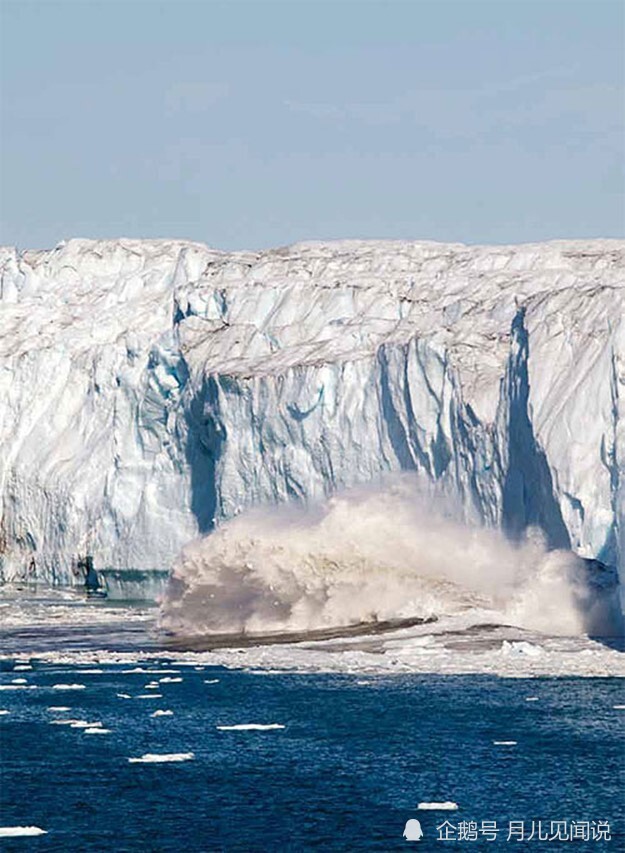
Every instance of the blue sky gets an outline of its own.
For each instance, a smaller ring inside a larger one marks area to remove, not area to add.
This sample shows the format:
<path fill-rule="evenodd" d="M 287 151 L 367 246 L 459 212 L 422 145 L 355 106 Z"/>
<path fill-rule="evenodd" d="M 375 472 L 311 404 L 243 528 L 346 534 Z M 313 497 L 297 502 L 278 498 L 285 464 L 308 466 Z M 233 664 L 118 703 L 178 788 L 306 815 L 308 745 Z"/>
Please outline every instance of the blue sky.
<path fill-rule="evenodd" d="M 297 240 L 353 237 L 427 239 L 480 243 L 623 235 L 624 229 L 624 7 L 620 0 L 456 0 L 229 0 L 106 0 L 0 0 L 1 54 L 0 242 L 42 249 L 70 237 L 181 237 L 228 249 L 283 245 Z"/>

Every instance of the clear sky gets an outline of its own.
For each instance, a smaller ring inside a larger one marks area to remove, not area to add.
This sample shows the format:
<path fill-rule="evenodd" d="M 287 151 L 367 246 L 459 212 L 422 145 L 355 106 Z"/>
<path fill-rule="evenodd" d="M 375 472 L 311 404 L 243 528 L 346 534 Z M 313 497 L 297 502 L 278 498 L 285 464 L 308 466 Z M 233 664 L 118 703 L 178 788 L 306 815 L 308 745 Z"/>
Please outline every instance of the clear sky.
<path fill-rule="evenodd" d="M 624 185 L 624 4 L 619 0 L 171 0 L 0 0 L 1 84 L 0 243 L 42 249 L 70 237 L 181 237 L 228 249 L 283 245 L 298 240 L 354 237 L 428 239 L 481 243 L 624 235 Z"/>

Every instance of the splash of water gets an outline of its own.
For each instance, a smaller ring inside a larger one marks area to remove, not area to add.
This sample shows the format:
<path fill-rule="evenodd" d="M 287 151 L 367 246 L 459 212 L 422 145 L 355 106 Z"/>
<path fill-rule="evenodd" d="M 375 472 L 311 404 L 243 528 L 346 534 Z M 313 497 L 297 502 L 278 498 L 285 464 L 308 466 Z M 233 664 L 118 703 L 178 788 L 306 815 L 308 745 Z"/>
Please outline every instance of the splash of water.
<path fill-rule="evenodd" d="M 471 610 L 487 611 L 501 622 L 555 634 L 579 634 L 592 630 L 597 618 L 596 605 L 584 562 L 567 551 L 547 551 L 540 535 L 529 535 L 521 545 L 511 545 L 499 531 L 469 525 L 433 494 L 427 494 L 411 480 L 403 478 L 380 490 L 362 489 L 340 494 L 310 509 L 286 507 L 252 511 L 223 524 L 216 532 L 187 546 L 177 561 L 161 608 L 160 627 L 176 635 L 254 634 L 313 631 L 385 621 L 453 615 Z"/>

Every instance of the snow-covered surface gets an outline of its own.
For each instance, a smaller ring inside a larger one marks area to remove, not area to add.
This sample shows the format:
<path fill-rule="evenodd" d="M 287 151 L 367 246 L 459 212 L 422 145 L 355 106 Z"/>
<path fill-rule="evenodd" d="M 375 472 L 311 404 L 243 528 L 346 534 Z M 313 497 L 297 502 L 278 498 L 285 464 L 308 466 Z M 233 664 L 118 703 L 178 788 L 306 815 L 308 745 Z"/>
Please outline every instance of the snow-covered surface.
<path fill-rule="evenodd" d="M 150 571 L 168 569 L 183 544 L 250 505 L 316 498 L 392 471 L 411 470 L 440 483 L 463 504 L 468 518 L 504 527 L 513 537 L 530 524 L 543 528 L 549 545 L 570 546 L 581 555 L 622 566 L 625 366 L 624 243 L 604 240 L 559 242 L 521 246 L 475 247 L 419 242 L 346 242 L 302 244 L 268 251 L 227 253 L 180 241 L 68 241 L 47 252 L 0 250 L 0 555 L 3 577 L 72 581 L 71 558 L 89 550 L 98 565 L 127 571 L 113 580 L 122 589 L 159 588 L 163 577 Z"/>

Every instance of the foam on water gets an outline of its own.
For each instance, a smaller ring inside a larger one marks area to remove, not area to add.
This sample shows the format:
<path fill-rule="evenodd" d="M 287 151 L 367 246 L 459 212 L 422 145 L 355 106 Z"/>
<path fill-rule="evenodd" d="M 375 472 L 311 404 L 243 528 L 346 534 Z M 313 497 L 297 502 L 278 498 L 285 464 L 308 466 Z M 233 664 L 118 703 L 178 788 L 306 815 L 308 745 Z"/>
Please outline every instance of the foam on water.
<path fill-rule="evenodd" d="M 252 511 L 225 523 L 212 534 L 187 546 L 178 559 L 160 612 L 160 627 L 169 634 L 187 636 L 301 633 L 345 626 L 459 614 L 475 608 L 491 612 L 492 620 L 553 634 L 578 635 L 596 629 L 606 613 L 589 584 L 585 563 L 568 551 L 547 551 L 539 534 L 531 533 L 524 541 L 514 546 L 497 530 L 467 524 L 442 496 L 429 492 L 413 478 L 401 477 L 382 489 L 361 489 L 344 493 L 308 509 L 285 507 Z M 534 650 L 519 647 L 515 652 L 533 654 Z"/>

